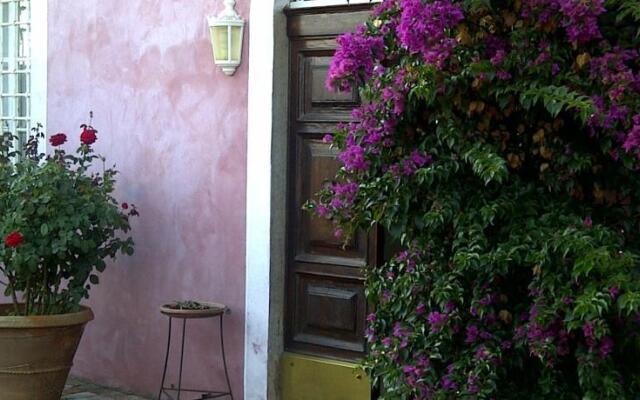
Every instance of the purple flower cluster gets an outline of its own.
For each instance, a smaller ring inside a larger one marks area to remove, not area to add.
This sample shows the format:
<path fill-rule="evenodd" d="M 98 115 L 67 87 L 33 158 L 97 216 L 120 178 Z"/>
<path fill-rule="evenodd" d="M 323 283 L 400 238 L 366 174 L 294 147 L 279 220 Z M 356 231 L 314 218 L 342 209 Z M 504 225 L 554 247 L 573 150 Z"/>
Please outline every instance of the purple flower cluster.
<path fill-rule="evenodd" d="M 479 328 L 475 325 L 468 325 L 466 328 L 466 332 L 465 343 L 472 344 L 480 340 L 489 340 L 493 338 L 493 336 L 490 332 L 483 330 Z"/>
<path fill-rule="evenodd" d="M 478 383 L 479 379 L 478 375 L 472 374 L 470 374 L 467 378 L 467 391 L 471 394 L 476 394 L 480 391 L 479 385 Z"/>
<path fill-rule="evenodd" d="M 407 71 L 401 68 L 391 74 L 379 63 L 384 56 L 384 41 L 382 37 L 367 33 L 364 28 L 360 28 L 357 32 L 341 36 L 338 41 L 339 46 L 330 68 L 327 81 L 328 87 L 343 90 L 351 90 L 351 84 L 361 85 L 366 81 L 371 88 L 380 93 L 379 97 L 356 108 L 352 112 L 353 121 L 342 126 L 345 139 L 338 158 L 347 173 L 364 175 L 368 173 L 373 163 L 377 166 L 382 154 L 396 144 L 397 126 L 405 110 L 405 100 L 410 89 L 406 83 Z M 433 161 L 431 155 L 414 149 L 410 154 L 395 153 L 393 158 L 386 158 L 381 170 L 389 171 L 392 176 L 398 179 L 414 175 L 419 169 L 430 165 Z M 433 17 L 448 13 L 448 8 L 457 9 L 449 19 L 463 18 L 461 12 L 457 7 L 438 2 L 426 6 L 420 1 L 413 5 L 414 9 L 420 4 L 420 8 L 433 9 L 425 12 Z M 349 216 L 334 211 L 350 206 L 351 202 L 342 198 L 336 198 L 325 209 L 317 208 L 319 214 L 331 217 L 340 215 L 348 219 Z M 325 135 L 324 141 L 332 144 L 334 137 Z M 386 2 L 383 9 L 391 8 L 388 4 L 393 2 Z"/>
<path fill-rule="evenodd" d="M 605 358 L 609 357 L 612 352 L 613 352 L 614 346 L 614 342 L 612 338 L 608 336 L 606 336 L 601 340 L 599 348 L 599 353 L 600 357 Z"/>
<path fill-rule="evenodd" d="M 368 169 L 370 162 L 366 159 L 365 154 L 365 149 L 360 145 L 356 143 L 350 143 L 348 147 L 344 148 L 346 149 L 340 153 L 338 157 L 347 170 L 352 171 L 364 171 Z"/>
<path fill-rule="evenodd" d="M 332 194 L 332 198 L 328 205 L 320 204 L 316 205 L 317 213 L 321 216 L 327 218 L 334 214 L 344 213 L 346 208 L 347 210 L 354 201 L 358 190 L 358 184 L 353 182 L 340 182 L 329 185 L 329 189 Z"/>
<path fill-rule="evenodd" d="M 381 59 L 384 55 L 384 42 L 382 37 L 373 37 L 364 35 L 364 29 L 361 29 L 354 33 L 346 33 L 337 38 L 338 48 L 330 66 L 326 83 L 327 87 L 332 90 L 349 91 L 353 82 L 360 84 L 367 81 L 373 73 L 377 60 Z"/>
<path fill-rule="evenodd" d="M 406 338 L 410 336 L 411 332 L 408 328 L 404 327 L 403 326 L 401 322 L 396 322 L 393 327 L 393 336 L 399 338 Z"/>
<path fill-rule="evenodd" d="M 495 358 L 489 350 L 485 345 L 481 345 L 476 348 L 476 350 L 474 356 L 475 360 L 488 361 L 495 361 Z"/>
<path fill-rule="evenodd" d="M 634 73 L 629 64 L 637 60 L 639 55 L 638 50 L 624 50 L 619 48 L 615 48 L 600 57 L 596 57 L 591 60 L 590 65 L 591 79 L 597 80 L 607 87 L 609 87 L 608 96 L 610 99 L 615 101 L 620 100 L 626 89 L 634 91 L 640 90 L 640 75 Z"/>
<path fill-rule="evenodd" d="M 479 336 L 479 331 L 478 327 L 474 325 L 467 326 L 465 343 L 473 343 L 477 341 Z"/>
<path fill-rule="evenodd" d="M 391 291 L 387 289 L 384 289 L 382 293 L 381 300 L 383 303 L 387 303 L 391 300 L 392 296 Z"/>
<path fill-rule="evenodd" d="M 609 356 L 613 351 L 614 347 L 614 342 L 612 338 L 608 336 L 604 336 L 599 339 L 596 335 L 595 328 L 595 324 L 592 322 L 588 322 L 583 325 L 582 330 L 584 338 L 586 344 L 590 350 L 598 353 L 601 358 L 605 358 Z"/>
<path fill-rule="evenodd" d="M 608 291 L 613 301 L 617 300 L 617 299 L 620 294 L 620 288 L 616 286 L 615 286 L 608 288 Z"/>
<path fill-rule="evenodd" d="M 386 12 L 390 10 L 396 5 L 397 1 L 395 0 L 384 0 L 372 10 L 372 15 L 376 17 L 377 17 Z"/>
<path fill-rule="evenodd" d="M 543 64 L 551 60 L 551 55 L 549 46 L 549 42 L 544 41 L 538 44 L 538 48 L 540 52 L 536 58 L 536 59 L 531 62 L 529 66 L 538 66 Z"/>
<path fill-rule="evenodd" d="M 410 342 L 408 340 L 412 333 L 410 329 L 405 327 L 401 322 L 397 321 L 393 327 L 393 331 L 392 335 L 400 341 L 399 348 L 406 348 Z"/>
<path fill-rule="evenodd" d="M 592 100 L 597 111 L 591 117 L 588 123 L 591 130 L 592 136 L 596 135 L 596 127 L 612 132 L 623 150 L 628 153 L 633 153 L 640 158 L 640 114 L 632 115 L 630 108 L 624 103 L 629 98 L 640 96 L 640 71 L 636 72 L 632 67 L 640 58 L 638 50 L 625 50 L 616 47 L 600 56 L 593 58 L 590 62 L 590 78 L 601 83 L 607 94 L 606 98 L 601 96 L 593 96 Z M 611 154 L 614 159 L 618 156 L 615 148 Z"/>
<path fill-rule="evenodd" d="M 640 114 L 633 116 L 633 126 L 627 135 L 623 144 L 624 150 L 628 152 L 636 152 L 636 154 L 640 154 Z"/>
<path fill-rule="evenodd" d="M 426 3 L 421 0 L 400 0 L 401 14 L 397 30 L 398 37 L 400 44 L 410 52 L 421 55 L 426 63 L 442 68 L 457 44 L 456 40 L 447 33 L 464 19 L 463 9 L 447 0 L 438 0 Z"/>
<path fill-rule="evenodd" d="M 376 314 L 371 313 L 367 316 L 366 320 L 368 324 L 366 329 L 365 330 L 365 337 L 367 338 L 368 342 L 372 343 L 377 341 L 376 330 L 376 326 L 377 318 Z"/>
<path fill-rule="evenodd" d="M 486 306 L 490 305 L 496 302 L 497 298 L 497 295 L 495 294 L 488 294 L 480 299 L 479 302 L 481 305 Z"/>
<path fill-rule="evenodd" d="M 573 42 L 584 43 L 601 37 L 597 19 L 599 15 L 605 12 L 604 4 L 604 0 L 558 0 L 557 2 L 563 15 L 563 25 L 566 31 L 569 40 Z"/>
<path fill-rule="evenodd" d="M 493 66 L 497 66 L 501 65 L 505 58 L 508 53 L 508 44 L 506 40 L 495 35 L 490 35 L 485 39 L 486 53 L 487 57 L 490 61 Z"/>
<path fill-rule="evenodd" d="M 419 386 L 420 381 L 426 372 L 431 366 L 429 359 L 425 355 L 421 355 L 415 358 L 415 365 L 407 364 L 403 366 L 402 370 L 405 375 L 405 380 L 409 386 L 415 388 Z M 423 387 L 427 392 L 431 392 L 430 388 Z"/>
<path fill-rule="evenodd" d="M 537 356 L 548 365 L 553 365 L 559 357 L 563 357 L 569 354 L 569 343 L 570 335 L 566 328 L 562 319 L 557 318 L 548 325 L 543 325 L 536 321 L 532 315 L 530 323 L 516 328 L 514 338 L 516 340 L 524 340 L 528 346 L 531 354 Z"/>
<path fill-rule="evenodd" d="M 397 163 L 389 166 L 388 169 L 394 176 L 398 177 L 402 175 L 406 176 L 410 176 L 415 174 L 418 169 L 422 167 L 431 165 L 433 161 L 433 156 L 415 150 L 406 158 L 401 160 Z"/>
<path fill-rule="evenodd" d="M 412 246 L 410 249 L 401 251 L 396 255 L 395 260 L 397 263 L 404 264 L 406 272 L 413 272 L 421 255 L 421 251 L 415 247 Z"/>
<path fill-rule="evenodd" d="M 450 364 L 447 368 L 447 373 L 443 376 L 441 381 L 442 389 L 446 391 L 453 391 L 457 390 L 459 386 L 456 381 L 454 376 L 455 370 L 455 364 Z"/>
<path fill-rule="evenodd" d="M 537 15 L 537 22 L 541 25 L 547 25 L 557 14 L 570 41 L 578 43 L 585 43 L 602 37 L 598 24 L 598 16 L 605 12 L 604 5 L 604 0 L 525 0 L 523 3 L 522 16 L 526 18 L 532 15 Z"/>
<path fill-rule="evenodd" d="M 384 86 L 379 77 L 373 79 L 372 85 L 379 87 L 381 94 L 381 99 L 361 106 L 352 111 L 352 117 L 354 121 L 344 126 L 346 133 L 346 142 L 344 148 L 338 157 L 347 171 L 365 173 L 371 165 L 370 157 L 377 157 L 386 149 L 394 145 L 397 121 L 404 111 L 404 100 L 408 91 L 404 86 L 404 73 L 401 71 L 396 74 L 393 84 Z M 391 164 L 386 168 L 397 172 L 397 175 L 412 175 L 417 169 L 430 163 L 431 159 L 426 153 L 414 152 L 405 159 L 396 164 Z"/>
<path fill-rule="evenodd" d="M 448 321 L 448 315 L 435 311 L 433 311 L 428 315 L 427 319 L 430 325 L 430 333 L 440 333 Z"/>

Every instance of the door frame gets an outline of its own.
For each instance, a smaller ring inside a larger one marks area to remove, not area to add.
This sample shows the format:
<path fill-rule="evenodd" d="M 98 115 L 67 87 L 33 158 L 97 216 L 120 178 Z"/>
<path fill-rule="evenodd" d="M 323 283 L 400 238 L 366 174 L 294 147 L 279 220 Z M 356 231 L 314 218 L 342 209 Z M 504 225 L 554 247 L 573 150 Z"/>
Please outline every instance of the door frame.
<path fill-rule="evenodd" d="M 250 5 L 247 149 L 246 236 L 244 394 L 245 400 L 276 400 L 280 398 L 280 363 L 284 353 L 285 295 L 287 255 L 286 248 L 287 183 L 289 104 L 289 39 L 287 33 L 287 21 L 284 11 L 290 0 L 253 0 Z M 321 7 L 344 4 L 346 0 L 311 0 L 304 6 Z M 377 3 L 381 0 L 351 0 L 349 4 Z"/>
<path fill-rule="evenodd" d="M 247 148 L 246 255 L 245 314 L 244 396 L 246 400 L 279 399 L 279 364 L 284 348 L 283 338 L 285 279 L 285 224 L 286 218 L 288 91 L 288 39 L 286 33 L 286 19 L 283 11 L 289 0 L 253 0 L 250 7 L 249 48 L 249 70 Z"/>

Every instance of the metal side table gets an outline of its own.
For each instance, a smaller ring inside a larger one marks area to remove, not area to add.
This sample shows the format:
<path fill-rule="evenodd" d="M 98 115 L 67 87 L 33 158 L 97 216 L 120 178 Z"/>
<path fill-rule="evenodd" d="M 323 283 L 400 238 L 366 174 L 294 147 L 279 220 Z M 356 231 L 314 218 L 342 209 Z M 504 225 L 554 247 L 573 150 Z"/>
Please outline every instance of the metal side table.
<path fill-rule="evenodd" d="M 169 318 L 169 328 L 167 345 L 161 387 L 158 396 L 158 400 L 162 399 L 163 394 L 168 398 L 172 400 L 181 400 L 181 393 L 192 393 L 201 394 L 197 400 L 202 400 L 219 398 L 227 396 L 233 400 L 233 396 L 227 366 L 224 343 L 223 318 L 225 314 L 229 313 L 229 309 L 223 304 L 207 302 L 198 302 L 201 304 L 209 307 L 209 308 L 198 310 L 173 309 L 170 304 L 161 306 L 160 311 Z M 182 378 L 184 355 L 184 349 L 187 319 L 200 319 L 204 318 L 219 318 L 220 332 L 220 344 L 224 369 L 227 386 L 227 391 L 222 391 L 203 389 L 186 389 L 182 388 Z M 182 334 L 179 371 L 177 388 L 174 384 L 166 387 L 165 382 L 171 345 L 172 329 L 172 322 L 174 318 L 182 320 Z M 174 399 L 171 393 L 178 394 Z"/>

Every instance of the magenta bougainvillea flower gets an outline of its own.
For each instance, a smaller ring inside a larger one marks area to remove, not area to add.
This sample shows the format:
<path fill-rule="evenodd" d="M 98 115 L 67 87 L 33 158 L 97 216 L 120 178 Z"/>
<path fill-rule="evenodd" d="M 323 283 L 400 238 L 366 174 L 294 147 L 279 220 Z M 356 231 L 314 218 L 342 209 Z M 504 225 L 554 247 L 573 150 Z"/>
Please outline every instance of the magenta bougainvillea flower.
<path fill-rule="evenodd" d="M 410 52 L 420 54 L 425 63 L 434 65 L 441 69 L 457 44 L 456 39 L 452 37 L 451 30 L 464 18 L 462 8 L 446 0 L 437 0 L 433 2 L 424 2 L 420 0 L 400 0 L 400 7 L 402 11 L 397 29 L 397 36 L 400 44 Z"/>
<path fill-rule="evenodd" d="M 366 363 L 373 376 L 382 380 L 382 396 L 397 399 L 505 399 L 550 398 L 635 399 L 640 391 L 640 343 L 637 338 L 640 327 L 640 100 L 640 11 L 637 0 L 486 0 L 382 0 L 367 23 L 340 37 L 326 83 L 333 90 L 359 90 L 364 102 L 353 110 L 351 119 L 322 140 L 337 149 L 341 170 L 306 207 L 334 223 L 339 239 L 350 241 L 359 230 L 382 229 L 388 253 L 380 265 L 366 267 L 368 301 L 376 307 L 367 320 L 366 335 L 370 350 Z"/>
<path fill-rule="evenodd" d="M 355 33 L 348 33 L 338 38 L 339 49 L 335 55 L 328 75 L 327 86 L 331 89 L 336 88 L 345 91 L 350 90 L 353 81 L 360 83 L 365 81 L 372 75 L 374 68 L 374 60 L 381 57 L 383 53 L 383 42 L 381 37 L 373 37 L 364 35 L 362 31 Z"/>

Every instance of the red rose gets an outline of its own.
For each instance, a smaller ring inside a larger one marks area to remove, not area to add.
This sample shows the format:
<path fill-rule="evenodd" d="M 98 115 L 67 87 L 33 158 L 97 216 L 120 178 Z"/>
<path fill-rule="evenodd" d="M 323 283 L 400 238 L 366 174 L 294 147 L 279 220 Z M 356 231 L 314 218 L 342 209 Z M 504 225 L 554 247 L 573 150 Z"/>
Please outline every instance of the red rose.
<path fill-rule="evenodd" d="M 5 246 L 13 248 L 17 247 L 23 243 L 24 239 L 24 238 L 21 233 L 17 231 L 13 231 L 5 237 Z"/>
<path fill-rule="evenodd" d="M 67 136 L 63 133 L 58 133 L 54 135 L 52 135 L 49 139 L 49 140 L 52 146 L 59 146 L 63 144 L 67 141 Z"/>
<path fill-rule="evenodd" d="M 97 131 L 92 128 L 87 127 L 86 126 L 80 136 L 80 139 L 83 144 L 90 145 L 94 143 L 97 139 L 97 134 L 96 136 Z"/>
<path fill-rule="evenodd" d="M 121 205 L 124 210 L 125 208 L 125 210 L 129 208 L 129 207 L 128 203 L 124 202 L 125 203 L 121 203 L 123 204 Z"/>

